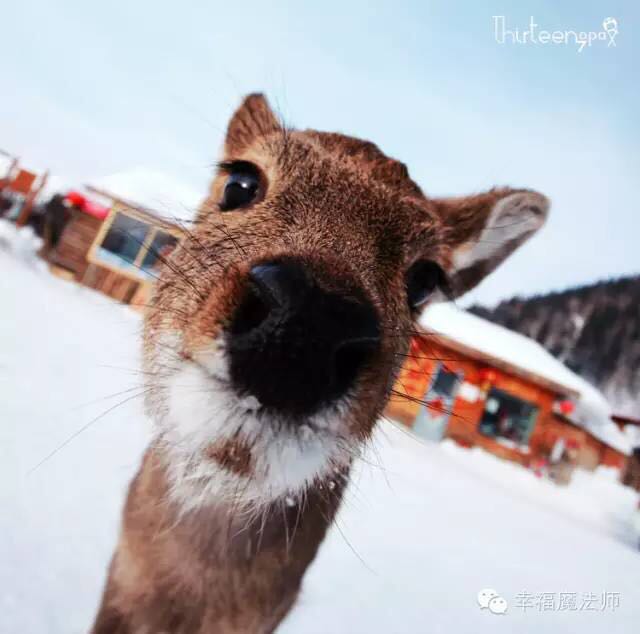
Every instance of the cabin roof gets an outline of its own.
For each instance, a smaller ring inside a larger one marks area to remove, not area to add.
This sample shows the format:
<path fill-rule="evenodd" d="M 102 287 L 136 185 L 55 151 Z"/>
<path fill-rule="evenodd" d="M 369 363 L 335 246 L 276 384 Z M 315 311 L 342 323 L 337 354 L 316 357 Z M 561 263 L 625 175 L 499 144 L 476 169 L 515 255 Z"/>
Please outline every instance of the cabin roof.
<path fill-rule="evenodd" d="M 625 425 L 631 425 L 636 426 L 640 428 L 640 418 L 630 416 L 622 414 L 615 413 L 612 417 L 614 422 Z"/>
<path fill-rule="evenodd" d="M 571 416 L 571 421 L 584 428 L 606 444 L 628 455 L 631 451 L 630 442 L 611 420 L 611 408 L 600 391 L 561 363 L 536 341 L 479 317 L 457 307 L 452 302 L 429 305 L 418 322 L 425 331 L 433 334 L 440 343 L 458 352 L 525 378 L 560 395 L 571 396 L 576 400 L 576 410 Z"/>
<path fill-rule="evenodd" d="M 204 192 L 200 192 L 170 175 L 163 172 L 143 167 L 137 167 L 130 170 L 116 173 L 94 180 L 86 187 L 91 191 L 114 201 L 147 213 L 167 223 L 175 225 L 193 220 L 197 209 L 204 197 Z"/>

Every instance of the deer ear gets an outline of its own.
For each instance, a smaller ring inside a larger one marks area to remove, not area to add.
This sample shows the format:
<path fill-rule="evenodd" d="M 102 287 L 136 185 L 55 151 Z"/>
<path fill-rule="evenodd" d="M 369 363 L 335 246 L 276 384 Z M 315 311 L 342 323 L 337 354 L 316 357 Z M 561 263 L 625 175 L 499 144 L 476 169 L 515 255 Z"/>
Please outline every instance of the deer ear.
<path fill-rule="evenodd" d="M 230 154 L 240 152 L 254 142 L 256 138 L 265 136 L 282 128 L 277 118 L 271 109 L 264 95 L 256 92 L 247 96 L 232 117 L 228 125 L 225 143 L 225 153 Z"/>
<path fill-rule="evenodd" d="M 452 296 L 458 297 L 477 285 L 517 248 L 542 227 L 546 219 L 549 207 L 549 200 L 541 194 L 530 190 L 517 190 L 503 188 L 467 197 L 435 200 L 436 209 L 446 229 L 447 241 L 451 250 L 448 274 Z"/>

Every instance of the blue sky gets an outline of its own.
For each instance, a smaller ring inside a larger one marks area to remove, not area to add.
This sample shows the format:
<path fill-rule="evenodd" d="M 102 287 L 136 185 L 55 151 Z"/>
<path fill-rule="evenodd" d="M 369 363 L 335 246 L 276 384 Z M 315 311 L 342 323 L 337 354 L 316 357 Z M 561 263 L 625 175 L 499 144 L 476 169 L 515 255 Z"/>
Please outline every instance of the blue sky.
<path fill-rule="evenodd" d="M 640 270 L 637 188 L 640 165 L 638 62 L 640 58 L 640 13 L 635 2 L 331 2 L 164 2 L 111 0 L 107 3 L 22 0 L 4 7 L 0 52 L 3 65 L 0 104 L 0 148 L 22 155 L 25 164 L 49 168 L 62 183 L 82 183 L 142 165 L 171 173 L 185 183 L 204 190 L 229 115 L 244 93 L 263 89 L 291 125 L 338 131 L 372 139 L 385 151 L 407 163 L 411 173 L 429 195 L 463 194 L 501 184 L 534 187 L 553 198 L 549 225 L 475 292 L 471 299 L 490 303 L 515 294 L 530 294 Z M 493 15 L 504 15 L 509 27 L 525 29 L 532 15 L 540 29 L 598 31 L 605 17 L 614 16 L 620 25 L 615 48 L 598 41 L 580 53 L 571 45 L 498 44 L 494 39 Z"/>

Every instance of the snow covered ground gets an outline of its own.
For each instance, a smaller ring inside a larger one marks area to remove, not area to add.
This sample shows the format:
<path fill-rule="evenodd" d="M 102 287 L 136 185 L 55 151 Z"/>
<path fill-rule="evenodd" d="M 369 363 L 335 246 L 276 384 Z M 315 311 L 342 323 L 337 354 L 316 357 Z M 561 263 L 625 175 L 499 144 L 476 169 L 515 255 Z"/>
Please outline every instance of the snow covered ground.
<path fill-rule="evenodd" d="M 637 496 L 617 483 L 610 472 L 578 473 L 569 488 L 560 488 L 478 450 L 465 450 L 449 443 L 425 445 L 404 431 L 382 422 L 374 445 L 355 477 L 342 514 L 306 578 L 301 600 L 280 630 L 285 633 L 420 633 L 533 632 L 636 633 L 640 619 L 640 560 L 630 522 Z M 136 374 L 140 318 L 130 310 L 88 290 L 54 278 L 28 257 L 29 248 L 9 252 L 0 226 L 0 630 L 1 634 L 84 633 L 95 610 L 117 529 L 119 512 L 127 482 L 137 466 L 150 426 L 141 413 L 140 377 Z M 499 616 L 479 607 L 475 597 L 482 588 L 493 588 L 507 600 L 507 613 Z M 40 465 L 40 461 L 82 428 L 81 432 Z M 562 592 L 566 608 L 558 609 Z"/>

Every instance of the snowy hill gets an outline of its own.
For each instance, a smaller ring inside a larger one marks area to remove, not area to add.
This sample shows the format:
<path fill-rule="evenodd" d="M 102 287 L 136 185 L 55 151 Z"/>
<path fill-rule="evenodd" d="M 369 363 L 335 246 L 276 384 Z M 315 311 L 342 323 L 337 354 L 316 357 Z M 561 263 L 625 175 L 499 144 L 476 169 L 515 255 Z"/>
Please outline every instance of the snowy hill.
<path fill-rule="evenodd" d="M 340 518 L 306 577 L 302 598 L 279 631 L 306 634 L 346 633 L 531 632 L 626 633 L 636 631 L 640 616 L 640 559 L 630 522 L 637 494 L 617 484 L 611 472 L 578 473 L 569 488 L 559 488 L 479 450 L 465 450 L 449 443 L 425 446 L 407 432 L 382 421 L 374 445 L 356 473 Z M 148 436 L 149 422 L 142 416 L 139 397 L 144 389 L 137 369 L 139 316 L 89 290 L 53 278 L 30 259 L 28 248 L 7 251 L 7 241 L 16 241 L 9 229 L 0 226 L 0 296 L 3 302 L 0 323 L 0 509 L 0 634 L 65 634 L 85 632 L 94 612 L 116 536 L 120 506 Z M 477 606 L 476 594 L 485 587 L 496 589 L 508 602 L 507 614 L 495 615 Z M 560 593 L 575 594 L 575 608 L 559 610 Z M 602 592 L 619 598 L 602 606 Z M 553 595 L 555 603 L 541 601 L 542 594 Z M 64 442 L 66 446 L 38 464 Z"/>

